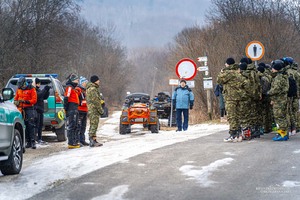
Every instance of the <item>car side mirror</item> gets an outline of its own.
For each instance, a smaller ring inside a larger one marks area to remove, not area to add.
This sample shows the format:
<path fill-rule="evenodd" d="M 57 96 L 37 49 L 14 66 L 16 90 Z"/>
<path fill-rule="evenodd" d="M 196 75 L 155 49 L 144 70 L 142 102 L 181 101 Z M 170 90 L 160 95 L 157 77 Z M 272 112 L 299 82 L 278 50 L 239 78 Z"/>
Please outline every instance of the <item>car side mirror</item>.
<path fill-rule="evenodd" d="M 14 91 L 10 88 L 4 88 L 2 89 L 2 93 L 3 101 L 5 101 L 10 100 L 14 98 Z"/>

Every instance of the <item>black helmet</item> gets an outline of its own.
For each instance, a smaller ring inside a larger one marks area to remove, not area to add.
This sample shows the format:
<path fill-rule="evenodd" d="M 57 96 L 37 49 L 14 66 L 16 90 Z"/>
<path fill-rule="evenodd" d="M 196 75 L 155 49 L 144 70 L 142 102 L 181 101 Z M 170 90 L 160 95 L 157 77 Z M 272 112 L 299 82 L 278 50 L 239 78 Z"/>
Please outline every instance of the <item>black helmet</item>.
<path fill-rule="evenodd" d="M 17 82 L 17 85 L 19 89 L 23 87 L 26 83 L 26 81 L 25 77 L 20 77 Z"/>

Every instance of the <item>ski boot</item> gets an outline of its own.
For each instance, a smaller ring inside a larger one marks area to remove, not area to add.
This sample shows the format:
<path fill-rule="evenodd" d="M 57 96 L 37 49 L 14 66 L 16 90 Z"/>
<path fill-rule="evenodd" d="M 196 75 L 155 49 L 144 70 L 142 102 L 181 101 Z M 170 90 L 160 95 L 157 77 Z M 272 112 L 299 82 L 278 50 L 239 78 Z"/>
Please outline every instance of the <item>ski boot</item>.
<path fill-rule="evenodd" d="M 279 129 L 277 132 L 279 133 L 271 140 L 276 141 L 287 141 L 288 140 L 287 131 L 285 130 Z"/>

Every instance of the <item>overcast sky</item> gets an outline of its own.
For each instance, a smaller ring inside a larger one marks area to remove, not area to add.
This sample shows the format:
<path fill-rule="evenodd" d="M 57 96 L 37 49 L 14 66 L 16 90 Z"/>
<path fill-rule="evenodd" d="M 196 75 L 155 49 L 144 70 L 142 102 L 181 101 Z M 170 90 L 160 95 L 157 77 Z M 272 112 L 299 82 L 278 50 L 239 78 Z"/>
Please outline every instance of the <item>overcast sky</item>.
<path fill-rule="evenodd" d="M 123 45 L 131 49 L 138 47 L 162 47 L 173 40 L 174 36 L 184 28 L 193 26 L 194 25 L 205 25 L 205 14 L 208 10 L 210 5 L 210 0 L 130 0 L 83 0 L 81 4 L 82 8 L 81 12 L 84 18 L 96 25 L 113 24 L 116 28 L 116 33 L 117 39 L 121 41 Z"/>

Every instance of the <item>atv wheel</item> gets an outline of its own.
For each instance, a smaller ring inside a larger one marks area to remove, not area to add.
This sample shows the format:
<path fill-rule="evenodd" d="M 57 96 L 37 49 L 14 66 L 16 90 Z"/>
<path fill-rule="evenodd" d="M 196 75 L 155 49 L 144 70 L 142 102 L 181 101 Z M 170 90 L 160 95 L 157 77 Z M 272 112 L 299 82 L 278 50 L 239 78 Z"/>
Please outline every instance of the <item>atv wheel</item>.
<path fill-rule="evenodd" d="M 120 122 L 119 131 L 120 134 L 123 135 L 124 135 L 131 132 L 130 127 L 129 125 L 125 125 Z"/>
<path fill-rule="evenodd" d="M 149 125 L 150 127 L 151 133 L 159 133 L 160 126 L 158 118 L 156 120 L 157 123 L 155 124 Z"/>

